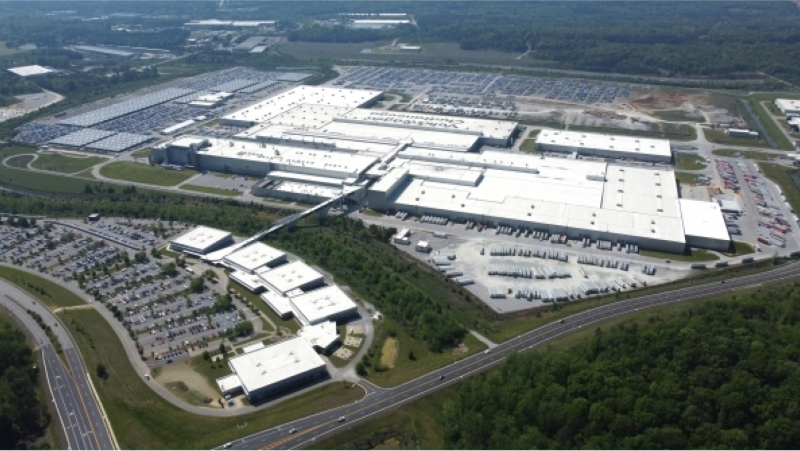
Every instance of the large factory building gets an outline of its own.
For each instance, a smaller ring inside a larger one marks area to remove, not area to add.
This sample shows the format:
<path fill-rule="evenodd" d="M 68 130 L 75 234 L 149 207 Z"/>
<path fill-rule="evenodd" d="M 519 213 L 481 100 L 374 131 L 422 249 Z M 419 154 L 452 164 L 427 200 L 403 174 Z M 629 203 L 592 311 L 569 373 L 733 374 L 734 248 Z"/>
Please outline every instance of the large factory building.
<path fill-rule="evenodd" d="M 575 132 L 559 130 L 542 130 L 536 138 L 536 148 L 541 151 L 570 153 L 620 159 L 632 159 L 651 162 L 669 163 L 672 159 L 670 144 L 668 140 L 602 134 L 583 132 Z"/>

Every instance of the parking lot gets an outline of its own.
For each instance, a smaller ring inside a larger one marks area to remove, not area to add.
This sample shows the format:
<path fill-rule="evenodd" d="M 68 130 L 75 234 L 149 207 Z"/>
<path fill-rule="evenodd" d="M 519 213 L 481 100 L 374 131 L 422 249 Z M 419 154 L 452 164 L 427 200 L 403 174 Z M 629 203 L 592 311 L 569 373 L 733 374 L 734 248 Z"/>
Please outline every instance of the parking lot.
<path fill-rule="evenodd" d="M 636 88 L 649 89 L 650 87 L 631 84 L 619 84 L 591 81 L 543 78 L 476 73 L 453 72 L 422 69 L 390 68 L 362 66 L 347 68 L 347 72 L 332 83 L 349 88 L 375 89 L 396 92 L 439 94 L 454 94 L 478 96 L 503 96 L 509 99 L 520 98 L 542 98 L 588 104 L 602 103 L 611 104 L 618 98 L 627 99 L 631 94 L 631 90 Z"/>

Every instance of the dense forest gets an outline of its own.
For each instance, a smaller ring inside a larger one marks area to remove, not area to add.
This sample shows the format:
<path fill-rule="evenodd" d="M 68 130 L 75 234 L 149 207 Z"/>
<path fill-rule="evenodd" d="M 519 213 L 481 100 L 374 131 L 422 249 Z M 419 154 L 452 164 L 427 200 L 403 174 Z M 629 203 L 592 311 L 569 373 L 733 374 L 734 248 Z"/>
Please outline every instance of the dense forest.
<path fill-rule="evenodd" d="M 471 313 L 467 308 L 455 310 L 452 305 L 475 303 L 468 294 L 448 281 L 414 263 L 410 259 L 398 258 L 399 251 L 387 243 L 397 230 L 380 228 L 373 225 L 367 227 L 360 221 L 337 217 L 325 219 L 325 227 L 301 227 L 294 230 L 283 231 L 269 238 L 271 243 L 281 248 L 304 257 L 330 271 L 339 282 L 350 287 L 373 303 L 378 310 L 397 321 L 409 335 L 426 343 L 432 352 L 441 352 L 460 343 L 467 331 L 461 323 L 470 323 Z"/>
<path fill-rule="evenodd" d="M 0 435 L 0 449 L 27 449 L 33 441 L 43 435 L 50 419 L 49 414 L 37 395 L 36 388 L 38 381 L 38 370 L 34 368 L 36 362 L 32 350 L 26 341 L 24 334 L 14 325 L 4 318 L 0 318 L 0 376 Z"/>
<path fill-rule="evenodd" d="M 628 323 L 607 330 L 597 329 L 586 341 L 569 349 L 512 355 L 499 370 L 463 381 L 456 396 L 442 407 L 446 446 L 459 449 L 545 449 L 549 448 L 658 449 L 708 448 L 713 449 L 794 449 L 800 440 L 800 283 L 789 288 L 759 292 L 754 295 L 722 302 L 707 302 L 667 318 L 654 317 L 646 324 Z"/>

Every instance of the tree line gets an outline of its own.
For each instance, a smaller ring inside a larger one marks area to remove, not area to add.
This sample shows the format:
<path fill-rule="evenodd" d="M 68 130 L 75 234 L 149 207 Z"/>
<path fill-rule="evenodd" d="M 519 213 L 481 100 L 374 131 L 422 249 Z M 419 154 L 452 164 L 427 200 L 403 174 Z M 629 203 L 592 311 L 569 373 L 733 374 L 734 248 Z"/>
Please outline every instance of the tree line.
<path fill-rule="evenodd" d="M 800 390 L 800 283 L 789 287 L 720 302 L 706 302 L 669 317 L 651 317 L 647 323 L 629 322 L 606 329 L 596 329 L 589 337 L 569 349 L 513 355 L 498 370 L 463 381 L 456 395 L 442 406 L 442 416 L 446 447 L 453 449 L 546 449 L 550 448 L 657 449 L 711 448 L 716 449 L 792 449 L 800 442 L 800 411 L 797 400 Z"/>

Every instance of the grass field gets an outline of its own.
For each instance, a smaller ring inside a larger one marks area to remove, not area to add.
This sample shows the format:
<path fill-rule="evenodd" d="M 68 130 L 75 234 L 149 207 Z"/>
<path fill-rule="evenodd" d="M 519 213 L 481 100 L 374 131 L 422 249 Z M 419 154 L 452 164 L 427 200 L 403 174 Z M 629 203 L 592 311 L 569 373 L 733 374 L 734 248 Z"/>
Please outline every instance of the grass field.
<path fill-rule="evenodd" d="M 777 123 L 764 107 L 761 101 L 750 101 L 749 103 L 753 111 L 758 117 L 769 135 L 775 142 L 779 149 L 790 151 L 795 150 L 795 147 L 789 140 L 783 132 L 780 125 Z"/>
<path fill-rule="evenodd" d="M 675 174 L 676 180 L 681 183 L 687 184 L 691 184 L 696 182 L 697 173 L 684 172 L 676 171 Z"/>
<path fill-rule="evenodd" d="M 704 158 L 696 155 L 693 155 L 677 153 L 675 155 L 675 165 L 676 169 L 685 170 L 700 170 L 705 169 L 707 165 Z"/>
<path fill-rule="evenodd" d="M 0 41 L 0 56 L 5 56 L 14 54 L 20 52 L 20 50 L 15 49 L 7 47 L 5 42 L 4 41 Z"/>
<path fill-rule="evenodd" d="M 131 155 L 135 158 L 146 158 L 150 155 L 151 151 L 151 148 L 144 148 L 131 153 Z"/>
<path fill-rule="evenodd" d="M 702 122 L 704 118 L 700 115 L 693 114 L 686 111 L 680 110 L 666 110 L 662 111 L 655 111 L 650 114 L 655 117 L 666 121 L 681 122 Z"/>
<path fill-rule="evenodd" d="M 764 175 L 780 186 L 781 189 L 787 200 L 795 212 L 800 212 L 800 189 L 794 182 L 790 174 L 795 173 L 800 174 L 797 170 L 792 169 L 772 163 L 758 163 Z"/>
<path fill-rule="evenodd" d="M 685 254 L 679 254 L 646 250 L 641 250 L 640 255 L 648 257 L 675 261 L 690 262 L 704 262 L 718 260 L 719 256 L 713 253 L 705 251 L 689 249 Z"/>
<path fill-rule="evenodd" d="M 78 177 L 86 179 L 90 179 L 94 180 L 95 178 L 93 174 L 91 169 L 88 169 L 81 172 L 73 175 L 76 177 Z"/>
<path fill-rule="evenodd" d="M 140 375 L 134 369 L 127 358 L 118 337 L 100 314 L 93 310 L 74 310 L 58 314 L 71 331 L 82 353 L 88 368 L 95 368 L 99 362 L 106 366 L 109 376 L 107 380 L 98 379 L 91 370 L 93 381 L 109 417 L 117 439 L 123 449 L 208 449 L 229 441 L 288 421 L 342 405 L 351 403 L 363 397 L 363 389 L 342 383 L 330 383 L 261 411 L 234 417 L 207 417 L 188 413 L 170 404 L 154 393 Z"/>
<path fill-rule="evenodd" d="M 398 355 L 398 349 L 399 349 L 397 341 L 395 338 L 389 337 L 384 341 L 381 352 L 381 363 L 385 365 L 390 368 L 394 368 Z"/>
<path fill-rule="evenodd" d="M 101 175 L 110 178 L 118 180 L 148 184 L 160 186 L 173 186 L 178 185 L 198 173 L 193 170 L 181 170 L 181 171 L 161 169 L 153 166 L 128 162 L 113 162 L 102 167 L 100 170 Z"/>
<path fill-rule="evenodd" d="M 520 150 L 526 152 L 534 152 L 536 151 L 535 146 L 535 139 L 525 139 L 520 145 Z"/>
<path fill-rule="evenodd" d="M 387 339 L 391 338 L 391 331 L 396 334 L 395 338 L 397 342 L 397 357 L 394 363 L 394 368 L 379 373 L 368 367 L 368 380 L 382 387 L 393 387 L 443 367 L 453 362 L 486 349 L 485 345 L 470 334 L 466 335 L 463 342 L 469 350 L 462 354 L 454 354 L 449 351 L 434 353 L 430 352 L 424 342 L 412 339 L 407 333 L 389 318 L 385 318 L 382 322 L 376 323 L 375 332 L 371 349 L 373 355 L 382 354 L 382 348 Z M 410 352 L 413 352 L 414 360 L 410 359 Z"/>
<path fill-rule="evenodd" d="M 724 253 L 725 255 L 732 256 L 738 256 L 752 254 L 755 252 L 755 248 L 752 244 L 744 242 L 738 241 L 732 241 L 733 252 Z"/>
<path fill-rule="evenodd" d="M 527 135 L 528 140 L 529 139 L 534 139 L 538 136 L 541 131 L 541 129 L 530 129 Z"/>
<path fill-rule="evenodd" d="M 33 168 L 71 174 L 88 169 L 106 160 L 104 158 L 92 156 L 80 157 L 75 157 L 57 153 L 40 153 L 38 157 L 31 165 Z"/>
<path fill-rule="evenodd" d="M 52 310 L 58 308 L 83 305 L 88 304 L 65 288 L 55 283 L 37 276 L 18 269 L 0 266 L 0 278 L 9 281 L 39 300 L 45 305 Z"/>
<path fill-rule="evenodd" d="M 726 134 L 724 130 L 717 130 L 703 127 L 702 129 L 705 136 L 708 141 L 719 144 L 728 145 L 755 147 L 771 148 L 765 139 L 761 137 L 758 139 L 731 137 Z"/>
<path fill-rule="evenodd" d="M 180 189 L 208 194 L 225 196 L 230 197 L 236 197 L 242 194 L 239 190 L 235 191 L 218 188 L 196 185 L 186 184 L 180 186 Z"/>
<path fill-rule="evenodd" d="M 26 169 L 29 163 L 34 160 L 35 156 L 33 155 L 26 155 L 22 154 L 24 155 L 19 155 L 11 157 L 5 160 L 5 164 L 14 168 Z"/>
<path fill-rule="evenodd" d="M 768 161 L 777 156 L 772 154 L 764 153 L 756 151 L 742 151 L 734 149 L 716 149 L 711 152 L 715 155 L 727 157 L 735 157 L 739 155 L 743 155 L 742 156 L 752 160 L 763 161 Z"/>

